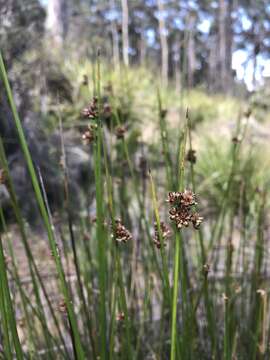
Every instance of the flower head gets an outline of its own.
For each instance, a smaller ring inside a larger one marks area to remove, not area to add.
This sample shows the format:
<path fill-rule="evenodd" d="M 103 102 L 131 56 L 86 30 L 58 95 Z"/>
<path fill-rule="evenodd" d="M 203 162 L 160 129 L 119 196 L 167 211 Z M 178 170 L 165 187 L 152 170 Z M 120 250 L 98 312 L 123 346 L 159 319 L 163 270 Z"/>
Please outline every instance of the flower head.
<path fill-rule="evenodd" d="M 96 119 L 98 116 L 98 98 L 94 96 L 88 107 L 84 108 L 81 113 L 83 117 L 91 119 Z"/>
<path fill-rule="evenodd" d="M 117 242 L 122 243 L 122 242 L 126 243 L 127 241 L 132 239 L 132 235 L 131 234 L 125 227 L 122 223 L 120 219 L 116 219 L 115 222 L 115 238 Z"/>
<path fill-rule="evenodd" d="M 196 154 L 196 150 L 191 149 L 187 152 L 186 159 L 186 160 L 192 164 L 195 164 L 197 159 Z"/>
<path fill-rule="evenodd" d="M 171 231 L 167 225 L 163 222 L 160 222 L 160 229 L 161 235 L 163 239 L 163 245 L 166 246 L 166 244 L 165 240 L 169 237 L 171 236 Z M 155 232 L 153 241 L 157 248 L 160 249 L 162 244 L 158 227 L 158 225 L 156 222 L 154 225 Z"/>
<path fill-rule="evenodd" d="M 198 229 L 200 225 L 203 220 L 203 218 L 199 216 L 197 212 L 191 209 L 197 204 L 196 200 L 195 195 L 191 190 L 184 190 L 184 192 L 169 192 L 167 201 L 170 203 L 171 207 L 169 211 L 169 217 L 176 225 L 179 230 L 183 227 L 188 227 L 191 222 L 195 229 Z"/>
<path fill-rule="evenodd" d="M 118 126 L 115 131 L 115 132 L 117 139 L 123 139 L 126 132 L 126 131 L 125 127 L 121 126 Z"/>
<path fill-rule="evenodd" d="M 90 125 L 89 125 L 87 130 L 82 134 L 82 140 L 85 145 L 87 145 L 95 141 L 96 137 L 95 130 L 96 130 L 96 126 L 92 124 Z"/>

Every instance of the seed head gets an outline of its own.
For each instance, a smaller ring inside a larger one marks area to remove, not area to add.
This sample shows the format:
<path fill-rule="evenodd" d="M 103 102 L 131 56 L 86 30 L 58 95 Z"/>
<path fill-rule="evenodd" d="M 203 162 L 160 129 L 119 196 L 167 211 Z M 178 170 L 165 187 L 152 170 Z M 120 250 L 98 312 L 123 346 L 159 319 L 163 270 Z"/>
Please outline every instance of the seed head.
<path fill-rule="evenodd" d="M 115 222 L 115 238 L 117 242 L 122 243 L 126 243 L 127 241 L 132 239 L 132 235 L 131 234 L 125 227 L 122 223 L 120 219 L 116 219 Z"/>
<path fill-rule="evenodd" d="M 166 110 L 168 109 L 162 109 L 160 113 L 161 118 L 164 119 L 166 116 L 168 111 Z"/>
<path fill-rule="evenodd" d="M 122 126 L 118 126 L 115 131 L 115 132 L 117 139 L 123 139 L 126 132 L 126 128 Z"/>
<path fill-rule="evenodd" d="M 83 78 L 82 85 L 87 86 L 89 82 L 88 76 L 85 74 L 84 73 Z"/>
<path fill-rule="evenodd" d="M 196 205 L 195 196 L 195 194 L 190 190 L 185 190 L 183 191 L 185 192 L 181 193 L 181 204 L 185 207 L 189 207 L 193 205 Z"/>
<path fill-rule="evenodd" d="M 192 149 L 189 149 L 186 156 L 186 161 L 190 162 L 191 164 L 195 164 L 197 160 L 196 153 L 196 151 Z"/>
<path fill-rule="evenodd" d="M 125 315 L 123 311 L 119 312 L 116 316 L 116 320 L 119 322 L 124 320 L 125 319 Z"/>
<path fill-rule="evenodd" d="M 241 142 L 241 137 L 239 136 L 234 136 L 232 139 L 232 141 L 235 145 Z"/>
<path fill-rule="evenodd" d="M 88 107 L 84 108 L 81 113 L 83 117 L 91 119 L 96 119 L 98 116 L 98 98 L 94 96 Z"/>
<path fill-rule="evenodd" d="M 163 222 L 160 222 L 160 225 L 161 235 L 163 239 L 163 245 L 166 246 L 166 244 L 165 240 L 171 236 L 171 231 L 167 225 Z M 162 244 L 159 232 L 157 223 L 155 222 L 154 226 L 155 230 L 154 238 L 153 241 L 157 248 L 158 249 L 160 249 Z"/>
<path fill-rule="evenodd" d="M 88 145 L 95 141 L 96 137 L 95 130 L 96 130 L 96 126 L 92 124 L 90 125 L 89 125 L 87 130 L 82 134 L 82 140 L 85 145 Z"/>
<path fill-rule="evenodd" d="M 184 225 L 184 227 L 188 227 L 191 220 L 191 214 L 190 214 L 188 209 L 184 207 L 180 207 L 178 208 L 174 207 L 169 210 L 170 217 L 169 215 L 170 220 L 174 221 L 178 229 L 181 229 Z"/>
<path fill-rule="evenodd" d="M 109 118 L 111 116 L 112 112 L 112 111 L 111 107 L 109 103 L 105 103 L 103 106 L 103 115 L 107 118 Z"/>
<path fill-rule="evenodd" d="M 169 217 L 176 225 L 179 230 L 183 227 L 188 227 L 191 222 L 195 229 L 198 229 L 203 219 L 203 218 L 198 215 L 198 213 L 193 211 L 192 207 L 198 203 L 195 200 L 195 194 L 190 190 L 184 190 L 184 192 L 169 192 L 167 201 L 170 203 L 171 207 L 169 211 Z"/>
<path fill-rule="evenodd" d="M 194 228 L 197 229 L 199 228 L 201 223 L 202 223 L 203 219 L 203 217 L 199 216 L 200 215 L 196 212 L 192 214 L 191 217 L 191 221 L 193 225 Z"/>

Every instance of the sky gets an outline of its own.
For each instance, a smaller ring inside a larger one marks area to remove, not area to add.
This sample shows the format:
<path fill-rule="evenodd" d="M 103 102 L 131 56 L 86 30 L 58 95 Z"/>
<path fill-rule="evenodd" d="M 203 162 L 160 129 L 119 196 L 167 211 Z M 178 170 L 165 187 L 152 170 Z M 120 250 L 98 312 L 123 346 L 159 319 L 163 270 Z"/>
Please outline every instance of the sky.
<path fill-rule="evenodd" d="M 232 69 L 236 71 L 236 76 L 239 81 L 244 81 L 246 85 L 248 90 L 251 91 L 254 89 L 253 78 L 253 74 L 254 70 L 253 61 L 250 59 L 248 59 L 249 53 L 245 50 L 238 50 L 233 52 L 232 57 Z M 264 77 L 270 77 L 270 59 L 266 59 L 261 56 L 257 56 L 257 66 L 255 75 L 256 81 L 258 85 L 263 84 Z M 199 30 L 203 32 L 208 33 L 210 26 L 210 20 L 204 19 L 198 26 Z M 243 26 L 243 28 L 247 30 L 251 26 L 251 22 L 243 15 L 241 19 Z"/>

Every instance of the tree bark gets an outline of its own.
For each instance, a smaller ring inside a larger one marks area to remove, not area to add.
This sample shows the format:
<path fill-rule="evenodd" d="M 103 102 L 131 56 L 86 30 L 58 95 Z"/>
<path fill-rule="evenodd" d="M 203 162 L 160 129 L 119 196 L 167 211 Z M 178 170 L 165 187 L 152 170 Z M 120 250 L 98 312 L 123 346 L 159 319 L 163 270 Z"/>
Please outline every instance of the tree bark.
<path fill-rule="evenodd" d="M 161 49 L 161 70 L 162 82 L 164 86 L 167 86 L 168 82 L 168 46 L 166 30 L 165 22 L 164 17 L 164 11 L 163 0 L 157 0 L 158 9 L 159 13 L 158 20 L 159 26 L 159 30 Z"/>
<path fill-rule="evenodd" d="M 220 75 L 220 89 L 224 91 L 226 87 L 226 17 L 227 11 L 226 0 L 219 0 L 219 53 Z"/>
<path fill-rule="evenodd" d="M 219 81 L 216 80 L 219 79 L 218 74 L 218 60 L 219 56 L 218 51 L 218 38 L 216 34 L 212 34 L 210 35 L 209 36 L 209 48 L 210 46 L 209 53 L 209 60 L 208 67 L 209 65 L 208 80 L 208 86 L 210 91 L 215 91 L 220 86 Z"/>
<path fill-rule="evenodd" d="M 52 40 L 54 46 L 61 47 L 64 39 L 66 35 L 68 26 L 67 11 L 67 0 L 49 0 L 48 3 L 47 16 L 46 23 L 46 27 L 51 40 Z"/>
<path fill-rule="evenodd" d="M 112 20 L 111 26 L 112 38 L 112 42 L 113 58 L 114 66 L 116 69 L 119 68 L 120 61 L 119 50 L 119 39 L 116 22 L 115 20 Z M 114 0 L 110 0 L 110 4 L 111 10 L 114 10 L 115 8 L 115 2 Z"/>
<path fill-rule="evenodd" d="M 143 66 L 145 65 L 146 53 L 146 44 L 144 38 L 144 33 L 142 29 L 140 36 L 139 48 L 140 54 L 140 65 Z"/>
<path fill-rule="evenodd" d="M 228 7 L 226 21 L 226 59 L 227 79 L 227 84 L 226 82 L 227 88 L 227 92 L 231 88 L 233 76 L 232 75 L 232 61 L 233 41 L 233 22 L 232 18 L 233 4 L 233 0 L 228 0 Z"/>
<path fill-rule="evenodd" d="M 180 39 L 179 35 L 176 39 L 175 46 L 174 63 L 175 81 L 175 89 L 177 93 L 180 93 L 181 89 L 181 60 L 180 62 L 181 56 L 181 48 Z"/>
<path fill-rule="evenodd" d="M 125 66 L 128 66 L 129 64 L 129 53 L 128 55 L 129 49 L 129 38 L 128 25 L 129 19 L 128 4 L 127 0 L 122 0 L 122 37 L 123 55 L 123 59 Z"/>
<path fill-rule="evenodd" d="M 232 0 L 219 0 L 219 20 L 218 24 L 219 30 L 219 54 L 220 76 L 220 90 L 225 91 L 223 92 L 228 92 L 230 87 L 231 73 L 232 47 L 232 36 L 233 38 L 232 29 L 232 20 L 231 16 L 233 4 L 232 6 Z"/>
<path fill-rule="evenodd" d="M 188 78 L 188 87 L 191 88 L 194 86 L 194 75 L 196 68 L 196 64 L 195 43 L 195 36 L 194 32 L 196 19 L 194 14 L 190 14 L 189 16 L 188 25 L 188 31 L 187 52 L 187 56 L 188 64 L 187 62 Z"/>

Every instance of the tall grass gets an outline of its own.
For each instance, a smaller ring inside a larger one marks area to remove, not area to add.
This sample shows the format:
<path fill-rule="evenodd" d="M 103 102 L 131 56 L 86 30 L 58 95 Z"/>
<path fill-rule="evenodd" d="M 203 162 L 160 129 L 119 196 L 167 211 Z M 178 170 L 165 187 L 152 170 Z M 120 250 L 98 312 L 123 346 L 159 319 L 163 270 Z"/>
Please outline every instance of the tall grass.
<path fill-rule="evenodd" d="M 9 194 L 9 204 L 17 225 L 16 237 L 22 242 L 31 295 L 25 281 L 16 250 L 15 241 L 7 223 L 8 212 L 5 206 L 0 206 L 0 222 L 2 231 L 0 240 L 0 280 L 1 354 L 3 358 L 62 359 L 136 359 L 140 358 L 173 359 L 267 359 L 269 355 L 269 324 L 267 242 L 267 175 L 265 171 L 258 172 L 255 165 L 259 158 L 249 143 L 249 119 L 242 114 L 237 118 L 232 141 L 215 142 L 205 139 L 204 150 L 195 154 L 193 128 L 197 126 L 197 119 L 192 112 L 180 117 L 181 131 L 171 131 L 165 110 L 166 98 L 160 89 L 155 94 L 155 109 L 152 115 L 156 122 L 158 142 L 152 149 L 150 144 L 132 141 L 132 126 L 126 122 L 129 113 L 124 111 L 113 88 L 109 96 L 103 94 L 102 67 L 99 58 L 94 66 L 92 85 L 84 92 L 88 98 L 97 97 L 94 117 L 79 122 L 93 134 L 85 148 L 92 158 L 95 219 L 90 217 L 88 207 L 84 212 L 72 208 L 69 167 L 61 114 L 59 114 L 62 162 L 63 182 L 63 206 L 61 225 L 55 226 L 46 192 L 46 174 L 40 172 L 33 162 L 21 120 L 17 111 L 2 56 L 0 60 L 0 75 L 5 88 L 18 137 L 43 223 L 44 233 L 38 241 L 46 243 L 52 254 L 55 277 L 51 277 L 40 270 L 31 231 L 26 224 L 15 189 L 6 154 L 5 139 L 0 139 L 0 165 L 3 183 Z M 170 192 L 181 194 L 187 189 L 195 193 L 198 204 L 192 206 L 204 215 L 204 221 L 198 229 L 190 223 L 180 228 L 170 221 L 169 204 L 166 200 Z M 121 93 L 129 97 L 132 86 L 129 71 L 125 70 L 124 78 L 121 82 Z M 110 108 L 109 124 L 104 116 L 104 101 L 109 101 Z M 137 158 L 140 148 L 147 149 L 141 156 L 140 165 Z M 24 322 L 22 327 L 19 314 L 23 314 Z M 137 118 L 142 117 L 138 108 Z"/>

